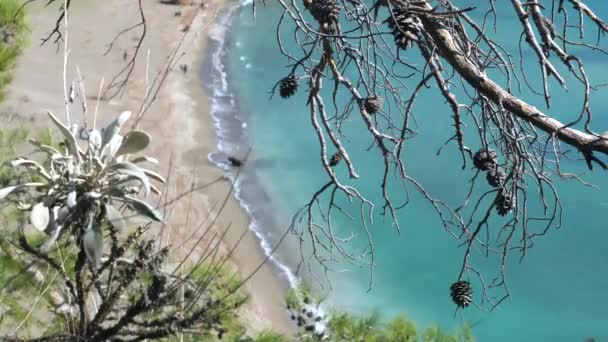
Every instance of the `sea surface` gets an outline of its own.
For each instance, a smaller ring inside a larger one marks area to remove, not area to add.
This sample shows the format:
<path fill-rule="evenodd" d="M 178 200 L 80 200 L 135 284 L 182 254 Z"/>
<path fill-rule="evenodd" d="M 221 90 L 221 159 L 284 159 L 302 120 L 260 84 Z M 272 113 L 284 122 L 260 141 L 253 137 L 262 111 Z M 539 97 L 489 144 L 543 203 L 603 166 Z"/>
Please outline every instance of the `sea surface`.
<path fill-rule="evenodd" d="M 593 337 L 598 341 L 608 341 L 608 192 L 608 173 L 597 168 L 590 173 L 580 161 L 565 161 L 563 166 L 574 172 L 580 172 L 600 189 L 589 188 L 574 182 L 558 181 L 557 186 L 564 209 L 561 228 L 537 239 L 521 263 L 515 250 L 507 265 L 507 277 L 511 298 L 491 313 L 471 307 L 456 315 L 449 294 L 449 286 L 459 274 L 464 250 L 443 228 L 431 206 L 412 190 L 411 203 L 399 212 L 400 231 L 376 214 L 374 224 L 370 226 L 376 253 L 371 290 L 369 268 L 339 263 L 329 275 L 330 283 L 326 305 L 359 313 L 377 313 L 386 318 L 402 312 L 423 327 L 437 324 L 449 331 L 465 321 L 472 325 L 478 341 L 540 341 L 571 342 Z M 319 144 L 311 124 L 303 88 L 291 99 L 270 98 L 270 89 L 288 73 L 286 58 L 279 53 L 275 30 L 281 11 L 273 1 L 269 6 L 258 6 L 255 21 L 249 4 L 234 3 L 224 11 L 221 24 L 212 32 L 202 79 L 211 97 L 212 111 L 218 136 L 218 152 L 210 154 L 210 160 L 225 169 L 237 184 L 236 196 L 252 219 L 251 226 L 266 253 L 274 252 L 272 260 L 280 277 L 293 286 L 297 281 L 298 243 L 293 236 L 282 239 L 293 215 L 327 180 L 319 159 Z M 422 92 L 415 109 L 419 135 L 407 143 L 406 160 L 409 173 L 422 183 L 433 195 L 453 204 L 465 197 L 468 181 L 474 172 L 470 167 L 462 171 L 460 157 L 455 144 L 451 144 L 438 156 L 435 151 L 454 133 L 449 108 L 435 91 Z M 361 178 L 356 187 L 373 199 L 379 199 L 379 157 L 376 150 L 365 151 L 371 142 L 354 117 L 344 126 L 350 140 L 348 147 Z M 512 52 L 514 62 L 519 63 L 518 42 L 521 29 L 506 1 L 497 5 L 499 17 L 498 30 L 491 35 Z M 552 83 L 552 108 L 548 111 L 565 121 L 574 118 L 580 110 L 582 91 L 570 77 L 571 88 L 568 94 Z M 608 129 L 608 90 L 603 86 L 592 92 L 593 129 Z M 583 52 L 587 72 L 593 84 L 605 83 L 608 78 L 608 57 Z M 332 221 L 337 233 L 356 233 L 353 249 L 364 245 L 364 234 L 359 223 L 337 217 Z M 530 50 L 523 50 L 524 71 L 537 85 L 538 63 Z M 228 154 L 247 159 L 244 169 L 238 174 L 225 163 Z M 497 269 L 496 260 L 474 259 L 480 271 L 492 276 Z M 523 88 L 520 96 L 545 111 L 544 100 Z M 608 4 L 602 0 L 591 4 L 598 14 L 608 17 Z M 477 3 L 483 10 L 486 1 L 459 1 L 461 7 Z M 295 42 L 287 35 L 283 43 L 293 50 Z M 587 20 L 588 35 L 595 37 L 596 31 Z M 336 168 L 341 177 L 347 179 L 346 168 Z M 275 251 L 272 247 L 282 240 L 283 244 Z M 397 188 L 393 193 L 396 198 L 401 198 Z M 602 46 L 608 48 L 605 37 Z"/>

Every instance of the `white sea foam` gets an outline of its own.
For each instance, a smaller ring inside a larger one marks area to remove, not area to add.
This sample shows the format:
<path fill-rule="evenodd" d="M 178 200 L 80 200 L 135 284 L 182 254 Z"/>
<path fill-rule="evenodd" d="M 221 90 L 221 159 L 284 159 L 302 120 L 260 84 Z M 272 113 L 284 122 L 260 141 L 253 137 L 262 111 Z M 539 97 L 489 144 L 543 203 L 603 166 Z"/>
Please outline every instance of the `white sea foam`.
<path fill-rule="evenodd" d="M 240 5 L 229 7 L 221 18 L 216 26 L 209 34 L 210 39 L 214 41 L 216 48 L 211 52 L 212 74 L 210 89 L 211 98 L 210 105 L 213 122 L 218 139 L 217 152 L 209 154 L 208 158 L 210 162 L 225 170 L 227 176 L 234 184 L 234 195 L 251 220 L 249 228 L 259 240 L 261 248 L 274 266 L 278 268 L 292 287 L 298 286 L 299 281 L 294 272 L 273 253 L 275 249 L 266 237 L 270 234 L 255 221 L 254 208 L 243 199 L 242 188 L 239 180 L 235 179 L 236 175 L 226 162 L 225 157 L 234 153 L 239 150 L 238 142 L 234 142 L 235 130 L 234 121 L 240 121 L 238 128 L 243 132 L 238 132 L 240 136 L 245 136 L 247 123 L 235 116 L 227 117 L 236 111 L 236 101 L 235 96 L 230 90 L 228 76 L 224 62 L 226 50 L 226 39 L 229 31 L 232 18 L 241 6 L 251 5 L 252 0 L 246 0 Z M 251 68 L 251 63 L 246 63 L 245 68 Z M 244 61 L 247 57 L 241 56 L 240 60 Z M 240 46 L 238 40 L 235 45 Z"/>

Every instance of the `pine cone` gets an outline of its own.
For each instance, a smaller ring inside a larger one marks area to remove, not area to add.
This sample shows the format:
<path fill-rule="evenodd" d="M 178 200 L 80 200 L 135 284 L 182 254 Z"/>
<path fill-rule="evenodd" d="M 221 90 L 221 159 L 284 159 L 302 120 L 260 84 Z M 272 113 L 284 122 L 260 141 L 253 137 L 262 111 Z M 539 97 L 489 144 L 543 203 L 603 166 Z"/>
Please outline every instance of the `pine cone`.
<path fill-rule="evenodd" d="M 385 22 L 387 22 L 389 28 L 392 32 L 396 46 L 401 49 L 406 49 L 412 45 L 411 41 L 418 41 L 418 35 L 423 27 L 419 17 L 409 11 L 405 5 L 394 7 L 392 14 Z"/>
<path fill-rule="evenodd" d="M 502 167 L 496 165 L 496 166 L 490 169 L 486 175 L 486 178 L 489 185 L 496 188 L 501 187 L 504 182 L 506 179 L 506 174 L 502 168 Z"/>
<path fill-rule="evenodd" d="M 382 108 L 383 104 L 383 98 L 378 96 L 374 94 L 366 98 L 364 102 L 364 107 L 367 113 L 370 114 L 374 114 L 376 113 Z"/>
<path fill-rule="evenodd" d="M 511 212 L 515 208 L 516 204 L 516 200 L 515 196 L 509 191 L 503 188 L 498 194 L 495 201 L 497 211 L 500 216 L 504 216 Z"/>
<path fill-rule="evenodd" d="M 296 93 L 298 86 L 298 81 L 294 74 L 292 74 L 282 79 L 279 83 L 279 92 L 281 97 L 285 99 L 286 98 L 288 98 L 292 96 Z"/>
<path fill-rule="evenodd" d="M 476 168 L 482 171 L 487 171 L 493 168 L 497 163 L 497 154 L 493 150 L 489 149 L 481 148 L 483 149 L 478 150 L 473 157 L 473 162 Z"/>
<path fill-rule="evenodd" d="M 472 301 L 472 297 L 473 291 L 471 286 L 468 281 L 457 281 L 450 286 L 450 293 L 453 301 L 458 307 L 463 308 L 467 307 Z"/>
<path fill-rule="evenodd" d="M 341 8 L 336 0 L 305 0 L 304 5 L 310 12 L 314 19 L 318 21 L 322 25 L 326 24 L 330 26 L 337 22 Z"/>
<path fill-rule="evenodd" d="M 341 161 L 342 157 L 342 156 L 340 152 L 336 152 L 330 159 L 329 164 L 330 167 L 334 167 Z"/>

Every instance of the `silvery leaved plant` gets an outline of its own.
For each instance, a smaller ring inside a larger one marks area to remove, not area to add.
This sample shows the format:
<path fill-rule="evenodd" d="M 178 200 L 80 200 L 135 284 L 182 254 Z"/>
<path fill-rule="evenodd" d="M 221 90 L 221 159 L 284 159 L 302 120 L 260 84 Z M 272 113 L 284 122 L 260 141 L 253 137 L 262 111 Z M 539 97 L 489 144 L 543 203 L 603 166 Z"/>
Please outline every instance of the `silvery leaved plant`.
<path fill-rule="evenodd" d="M 162 216 L 158 211 L 144 200 L 150 191 L 160 195 L 160 190 L 152 184 L 151 179 L 163 184 L 165 180 L 159 174 L 139 166 L 143 163 L 159 163 L 156 159 L 144 156 L 131 157 L 142 151 L 150 144 L 150 135 L 140 130 L 132 130 L 123 135 L 119 134 L 122 126 L 132 114 L 127 111 L 121 113 L 104 128 L 85 131 L 86 149 L 79 146 L 76 137 L 78 129 L 77 125 L 69 127 L 48 111 L 50 118 L 64 138 L 57 148 L 29 139 L 30 143 L 36 147 L 35 152 L 44 152 L 47 156 L 46 162 L 40 163 L 32 159 L 20 157 L 10 162 L 13 168 L 25 168 L 33 181 L 0 189 L 0 201 L 13 200 L 19 209 L 29 211 L 30 224 L 38 230 L 46 234 L 46 239 L 40 248 L 40 253 L 47 254 L 58 239 L 69 233 L 84 250 L 93 270 L 99 266 L 103 250 L 103 226 L 118 232 L 125 231 L 128 222 L 119 209 L 129 208 L 134 214 L 141 215 L 155 221 L 162 221 Z"/>

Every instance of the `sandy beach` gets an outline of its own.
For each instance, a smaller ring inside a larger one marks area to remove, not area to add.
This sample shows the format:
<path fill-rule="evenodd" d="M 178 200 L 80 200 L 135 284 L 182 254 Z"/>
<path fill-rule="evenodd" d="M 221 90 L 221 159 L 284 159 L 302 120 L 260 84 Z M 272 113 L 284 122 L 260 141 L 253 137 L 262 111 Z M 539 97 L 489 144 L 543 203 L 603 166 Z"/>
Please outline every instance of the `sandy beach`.
<path fill-rule="evenodd" d="M 149 132 L 153 138 L 148 154 L 159 159 L 159 172 L 169 179 L 165 192 L 167 198 L 173 198 L 197 186 L 223 177 L 222 171 L 208 163 L 207 155 L 217 147 L 214 129 L 209 113 L 208 99 L 201 86 L 199 75 L 205 52 L 206 34 L 227 0 L 205 1 L 204 7 L 198 0 L 183 6 L 162 5 L 157 1 L 144 1 L 147 33 L 123 93 L 111 99 L 103 98 L 97 102 L 100 85 L 108 86 L 121 69 L 127 65 L 141 32 L 141 26 L 127 32 L 114 39 L 121 31 L 138 23 L 140 18 L 136 1 L 104 0 L 75 1 L 68 16 L 69 28 L 67 39 L 68 58 L 66 78 L 68 85 L 81 79 L 84 86 L 87 102 L 86 116 L 79 101 L 70 106 L 70 117 L 73 122 L 101 127 L 120 111 L 129 110 L 133 112 L 130 124 L 134 124 L 140 108 L 147 108 L 146 94 L 155 94 L 154 81 L 158 74 L 163 79 L 169 55 L 186 33 L 172 69 L 167 73 L 162 86 L 138 124 L 139 129 Z M 40 41 L 53 29 L 58 13 L 58 6 L 43 7 L 45 1 L 27 6 L 31 31 L 30 45 L 19 59 L 14 79 L 7 92 L 7 99 L 0 107 L 1 119 L 5 127 L 10 117 L 42 127 L 48 126 L 46 111 L 51 111 L 61 118 L 66 118 L 63 83 L 64 43 L 54 44 L 52 40 L 41 46 Z M 230 191 L 230 182 L 223 180 L 213 186 L 190 192 L 167 209 L 167 227 L 162 230 L 161 243 L 173 245 L 175 258 L 189 249 L 203 232 L 196 231 L 198 224 L 210 213 L 214 214 Z M 285 286 L 273 272 L 269 265 L 263 265 L 244 287 L 251 299 L 242 313 L 253 332 L 271 328 L 281 332 L 292 331 L 284 307 Z M 263 262 L 265 258 L 254 235 L 248 231 L 249 220 L 235 200 L 230 196 L 214 228 L 219 234 L 224 227 L 231 226 L 223 241 L 223 252 L 228 251 L 240 240 L 231 260 L 242 277 L 247 277 Z M 195 247 L 203 249 L 210 239 L 205 238 Z"/>

